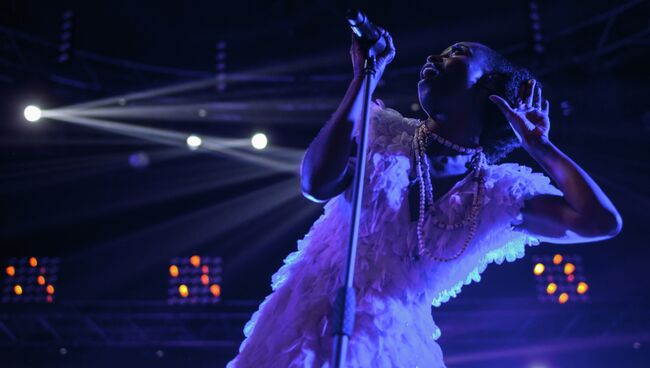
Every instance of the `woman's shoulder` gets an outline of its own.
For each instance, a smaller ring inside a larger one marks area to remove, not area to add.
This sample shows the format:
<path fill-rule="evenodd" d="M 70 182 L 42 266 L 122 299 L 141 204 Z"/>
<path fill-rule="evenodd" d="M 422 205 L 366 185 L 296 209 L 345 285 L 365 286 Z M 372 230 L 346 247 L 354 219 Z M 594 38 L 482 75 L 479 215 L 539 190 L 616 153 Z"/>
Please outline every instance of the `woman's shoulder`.
<path fill-rule="evenodd" d="M 385 105 L 383 101 L 377 99 L 371 103 L 370 110 L 371 140 L 380 147 L 386 149 L 387 151 L 407 153 L 410 151 L 415 129 L 421 124 L 420 120 L 405 117 L 398 111 Z"/>
<path fill-rule="evenodd" d="M 422 122 L 418 119 L 405 117 L 398 111 L 392 108 L 386 106 L 382 100 L 378 99 L 372 101 L 370 112 L 371 112 L 371 118 L 376 120 L 385 126 L 389 126 L 394 128 L 409 129 L 413 132 Z"/>

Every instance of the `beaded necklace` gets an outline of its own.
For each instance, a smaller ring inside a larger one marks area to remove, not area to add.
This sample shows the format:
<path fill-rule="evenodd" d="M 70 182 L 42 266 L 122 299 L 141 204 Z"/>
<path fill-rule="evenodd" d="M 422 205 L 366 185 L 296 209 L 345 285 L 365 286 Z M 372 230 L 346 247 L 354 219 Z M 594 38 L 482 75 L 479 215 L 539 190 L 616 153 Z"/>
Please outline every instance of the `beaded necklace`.
<path fill-rule="evenodd" d="M 425 122 L 421 122 L 420 126 L 416 129 L 413 141 L 413 145 L 416 161 L 416 170 L 419 187 L 419 214 L 417 226 L 418 252 L 414 257 L 415 261 L 421 256 L 426 256 L 436 261 L 447 262 L 454 260 L 464 253 L 475 234 L 477 226 L 479 213 L 484 201 L 485 187 L 485 156 L 481 147 L 471 148 L 462 147 L 442 137 L 430 130 Z M 429 163 L 426 158 L 426 150 L 431 138 L 440 144 L 461 153 L 473 155 L 470 164 L 472 178 L 476 185 L 471 207 L 466 213 L 462 220 L 456 223 L 447 223 L 439 219 L 435 215 L 431 218 L 433 223 L 439 228 L 445 230 L 454 230 L 469 226 L 468 234 L 460 250 L 454 255 L 450 257 L 434 256 L 424 244 L 423 230 L 426 205 L 432 210 L 434 203 Z"/>

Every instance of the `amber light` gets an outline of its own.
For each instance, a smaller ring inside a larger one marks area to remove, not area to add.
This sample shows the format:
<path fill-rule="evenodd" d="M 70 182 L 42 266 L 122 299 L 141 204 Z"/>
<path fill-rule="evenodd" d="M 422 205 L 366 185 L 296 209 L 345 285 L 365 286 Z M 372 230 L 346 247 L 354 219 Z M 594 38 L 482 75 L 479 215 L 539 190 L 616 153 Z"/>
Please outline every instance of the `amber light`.
<path fill-rule="evenodd" d="M 558 254 L 555 254 L 553 258 L 553 262 L 555 265 L 559 265 L 563 260 L 563 259 L 562 255 Z"/>
<path fill-rule="evenodd" d="M 188 297 L 189 293 L 189 290 L 187 286 L 188 285 L 182 284 L 180 285 L 179 285 L 178 289 L 180 296 L 184 298 Z"/>
<path fill-rule="evenodd" d="M 562 304 L 566 303 L 569 299 L 569 295 L 567 293 L 563 293 L 559 295 L 558 300 L 560 304 Z"/>
<path fill-rule="evenodd" d="M 40 285 L 45 285 L 46 280 L 45 280 L 44 276 L 40 275 L 37 278 L 37 283 Z"/>
<path fill-rule="evenodd" d="M 567 275 L 572 275 L 575 270 L 575 265 L 572 263 L 566 263 L 564 267 L 564 273 Z"/>
<path fill-rule="evenodd" d="M 557 284 L 553 283 L 549 283 L 546 289 L 547 294 L 551 295 L 555 293 L 556 292 L 558 287 Z"/>
<path fill-rule="evenodd" d="M 178 277 L 179 273 L 179 271 L 178 266 L 174 265 L 171 265 L 169 268 L 169 272 L 171 276 L 175 278 Z"/>
<path fill-rule="evenodd" d="M 54 294 L 55 290 L 53 285 L 50 284 L 46 286 L 46 292 L 51 295 Z"/>
<path fill-rule="evenodd" d="M 201 263 L 201 259 L 200 256 L 196 255 L 194 255 L 190 257 L 190 262 L 193 266 L 198 268 L 199 267 Z"/>
<path fill-rule="evenodd" d="M 15 271 L 16 271 L 14 266 L 7 266 L 6 268 L 6 272 L 8 276 L 15 276 Z"/>
<path fill-rule="evenodd" d="M 540 276 L 544 271 L 545 270 L 545 266 L 541 263 L 537 263 L 534 267 L 534 269 L 533 271 L 536 276 Z"/>
<path fill-rule="evenodd" d="M 216 297 L 220 296 L 221 292 L 221 290 L 220 285 L 216 284 L 214 284 L 210 286 L 210 291 L 212 295 Z"/>
<path fill-rule="evenodd" d="M 32 267 L 37 267 L 38 263 L 38 261 L 36 257 L 30 257 L 29 260 L 29 265 Z"/>
<path fill-rule="evenodd" d="M 17 295 L 21 295 L 23 294 L 23 290 L 21 285 L 15 285 L 13 288 L 14 293 Z"/>
<path fill-rule="evenodd" d="M 577 293 L 580 294 L 584 294 L 588 291 L 589 287 L 587 283 L 583 282 L 579 282 L 577 286 Z"/>

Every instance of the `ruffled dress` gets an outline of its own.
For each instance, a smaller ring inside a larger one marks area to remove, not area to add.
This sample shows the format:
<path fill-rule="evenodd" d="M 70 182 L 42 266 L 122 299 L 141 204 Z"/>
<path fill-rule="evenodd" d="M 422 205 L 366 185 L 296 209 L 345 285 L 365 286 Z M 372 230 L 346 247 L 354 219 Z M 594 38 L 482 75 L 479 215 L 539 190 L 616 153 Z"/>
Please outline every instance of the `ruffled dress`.
<path fill-rule="evenodd" d="M 432 317 L 431 305 L 438 306 L 459 294 L 463 285 L 480 281 L 482 273 L 490 263 L 512 262 L 524 256 L 526 246 L 540 243 L 535 237 L 518 231 L 513 226 L 522 222 L 521 211 L 526 199 L 539 194 L 563 195 L 546 176 L 527 167 L 511 163 L 488 165 L 486 169 L 486 192 L 475 235 L 463 254 L 453 261 L 441 263 L 422 257 L 412 257 L 417 248 L 416 221 L 411 221 L 407 191 L 413 156 L 411 142 L 418 120 L 404 117 L 380 103 L 373 103 L 371 107 L 369 142 L 354 284 L 358 296 L 353 334 L 348 345 L 347 367 L 445 367 L 441 349 L 436 341 L 441 334 Z M 329 367 L 333 348 L 330 317 L 336 291 L 341 286 L 351 211 L 351 187 L 325 204 L 324 211 L 304 237 L 297 242 L 297 250 L 287 256 L 282 267 L 272 276 L 272 293 L 266 297 L 244 328 L 245 339 L 240 345 L 239 354 L 226 366 L 230 368 L 267 367 Z M 436 216 L 446 217 L 448 222 L 459 222 L 471 204 L 475 186 L 470 178 L 460 180 L 446 195 L 436 199 L 434 206 Z M 429 212 L 425 219 L 424 236 L 426 244 L 434 255 L 447 256 L 456 254 L 466 238 L 467 229 L 441 230 L 432 223 Z"/>

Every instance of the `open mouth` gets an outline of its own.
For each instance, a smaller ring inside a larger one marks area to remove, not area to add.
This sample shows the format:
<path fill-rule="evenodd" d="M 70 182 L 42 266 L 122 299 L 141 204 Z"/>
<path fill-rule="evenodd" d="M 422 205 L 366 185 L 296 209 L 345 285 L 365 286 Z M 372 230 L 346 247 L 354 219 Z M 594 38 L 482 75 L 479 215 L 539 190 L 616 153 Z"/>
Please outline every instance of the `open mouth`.
<path fill-rule="evenodd" d="M 440 70 L 438 68 L 435 64 L 428 63 L 423 66 L 423 67 L 420 72 L 420 78 L 421 80 L 434 78 L 440 74 Z"/>

